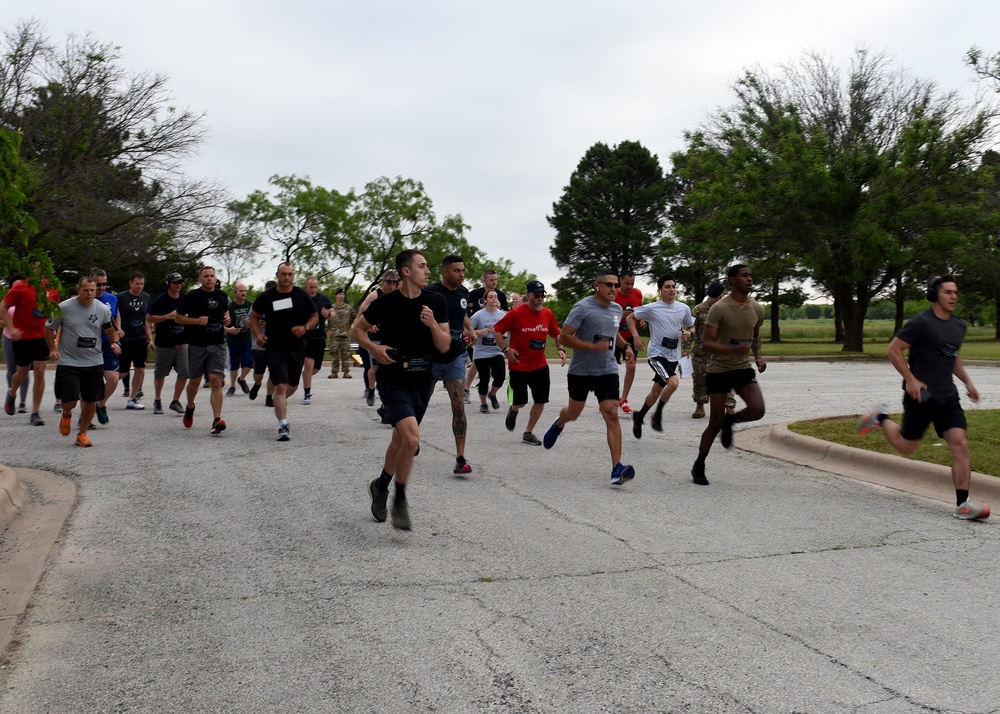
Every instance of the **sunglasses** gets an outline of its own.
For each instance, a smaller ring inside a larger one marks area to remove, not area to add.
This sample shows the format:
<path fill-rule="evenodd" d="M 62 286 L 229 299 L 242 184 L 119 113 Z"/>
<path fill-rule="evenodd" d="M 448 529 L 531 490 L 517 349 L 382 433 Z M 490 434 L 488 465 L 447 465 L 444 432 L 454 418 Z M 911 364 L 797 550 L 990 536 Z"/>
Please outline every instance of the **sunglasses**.
<path fill-rule="evenodd" d="M 399 280 L 388 279 L 384 279 L 383 282 L 390 285 L 394 285 L 398 284 Z"/>
<path fill-rule="evenodd" d="M 600 282 L 597 284 L 603 285 L 609 288 L 616 288 L 616 289 L 620 287 L 620 284 L 615 282 Z"/>
<path fill-rule="evenodd" d="M 98 287 L 107 287 L 109 283 L 105 282 L 98 282 L 94 284 Z"/>
<path fill-rule="evenodd" d="M 170 281 L 170 283 L 168 284 L 175 285 L 182 285 L 183 283 L 183 281 Z"/>

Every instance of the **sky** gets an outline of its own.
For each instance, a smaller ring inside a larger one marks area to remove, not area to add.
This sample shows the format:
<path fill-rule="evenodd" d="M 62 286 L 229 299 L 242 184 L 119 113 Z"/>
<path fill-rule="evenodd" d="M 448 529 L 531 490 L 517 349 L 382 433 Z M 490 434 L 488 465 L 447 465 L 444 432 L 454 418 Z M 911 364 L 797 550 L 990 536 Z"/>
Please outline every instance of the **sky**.
<path fill-rule="evenodd" d="M 832 0 L 827 2 L 726 0 L 704 3 L 657 0 L 492 2 L 431 0 L 304 1 L 180 0 L 167 4 L 112 0 L 34 0 L 13 16 L 7 7 L 1 24 L 7 30 L 16 20 L 37 19 L 58 44 L 71 32 L 119 45 L 128 71 L 167 74 L 176 104 L 203 115 L 207 136 L 198 155 L 185 164 L 188 176 L 215 179 L 239 198 L 263 188 L 272 174 L 308 176 L 314 184 L 347 192 L 381 176 L 413 178 L 423 183 L 438 217 L 458 213 L 471 226 L 467 239 L 491 257 L 505 258 L 549 284 L 563 275 L 549 253 L 555 234 L 546 221 L 583 154 L 596 142 L 640 141 L 670 171 L 670 154 L 683 148 L 683 132 L 697 129 L 715 111 L 730 104 L 732 83 L 744 70 L 759 67 L 773 71 L 813 50 L 841 63 L 860 47 L 887 53 L 916 76 L 971 97 L 978 89 L 962 57 L 973 44 L 990 54 L 1000 51 L 1000 3 L 995 0 Z"/>

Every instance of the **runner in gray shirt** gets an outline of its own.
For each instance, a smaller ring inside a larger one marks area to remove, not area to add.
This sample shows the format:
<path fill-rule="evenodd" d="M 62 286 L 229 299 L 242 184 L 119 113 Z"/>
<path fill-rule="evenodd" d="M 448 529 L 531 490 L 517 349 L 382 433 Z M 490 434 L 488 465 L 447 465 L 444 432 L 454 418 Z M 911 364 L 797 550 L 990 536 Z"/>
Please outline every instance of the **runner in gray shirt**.
<path fill-rule="evenodd" d="M 547 449 L 552 448 L 567 423 L 575 420 L 580 416 L 590 391 L 595 393 L 605 422 L 612 463 L 611 483 L 616 486 L 635 477 L 634 467 L 621 464 L 621 429 L 617 414 L 619 394 L 619 376 L 614 354 L 616 344 L 624 350 L 626 363 L 635 359 L 634 351 L 618 333 L 623 311 L 614 301 L 619 284 L 617 274 L 609 270 L 598 271 L 593 284 L 595 294 L 580 301 L 572 308 L 565 322 L 560 340 L 562 345 L 573 350 L 570 366 L 567 375 L 569 402 L 544 435 L 543 444 Z"/>

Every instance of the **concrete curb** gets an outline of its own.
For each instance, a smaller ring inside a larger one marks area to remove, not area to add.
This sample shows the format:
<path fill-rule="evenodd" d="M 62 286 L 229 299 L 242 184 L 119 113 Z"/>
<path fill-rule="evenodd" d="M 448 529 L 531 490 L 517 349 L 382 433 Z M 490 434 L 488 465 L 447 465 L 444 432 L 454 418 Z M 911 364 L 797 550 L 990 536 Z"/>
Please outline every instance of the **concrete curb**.
<path fill-rule="evenodd" d="M 744 430 L 739 432 L 734 444 L 741 449 L 796 464 L 954 504 L 955 493 L 949 467 L 926 463 L 899 456 L 879 453 L 824 441 L 790 431 L 787 423 Z M 975 500 L 1000 503 L 1000 478 L 973 471 L 970 492 Z"/>
<path fill-rule="evenodd" d="M 25 488 L 19 481 L 14 470 L 0 464 L 0 533 L 4 530 L 8 524 L 22 507 Z"/>

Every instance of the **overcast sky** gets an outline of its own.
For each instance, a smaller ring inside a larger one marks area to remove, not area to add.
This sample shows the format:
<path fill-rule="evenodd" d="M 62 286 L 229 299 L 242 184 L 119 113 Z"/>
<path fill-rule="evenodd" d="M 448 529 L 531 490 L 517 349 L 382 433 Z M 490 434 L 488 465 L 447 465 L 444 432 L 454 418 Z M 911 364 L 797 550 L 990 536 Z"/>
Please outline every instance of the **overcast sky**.
<path fill-rule="evenodd" d="M 20 5 L 22 16 L 5 11 L 5 28 L 17 19 L 38 18 L 58 43 L 71 31 L 121 45 L 127 69 L 166 73 L 177 104 L 205 114 L 209 136 L 187 173 L 217 180 L 239 197 L 266 186 L 271 174 L 308 175 L 316 184 L 346 192 L 382 175 L 411 177 L 424 183 L 438 217 L 459 212 L 471 227 L 469 241 L 493 257 L 505 257 L 549 283 L 562 275 L 548 252 L 555 235 L 545 220 L 581 157 L 595 142 L 639 141 L 658 157 L 667 172 L 671 152 L 682 148 L 683 132 L 697 127 L 714 110 L 729 103 L 729 87 L 742 70 L 758 65 L 771 68 L 813 49 L 844 62 L 858 46 L 889 53 L 917 76 L 971 95 L 976 89 L 962 56 L 974 43 L 990 53 L 1000 50 L 1000 2 L 993 0 L 740 1 L 724 0 L 708 3 L 655 1 L 573 2 L 379 1 L 274 2 L 215 0 L 156 3 L 110 0 L 34 0 Z"/>

